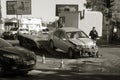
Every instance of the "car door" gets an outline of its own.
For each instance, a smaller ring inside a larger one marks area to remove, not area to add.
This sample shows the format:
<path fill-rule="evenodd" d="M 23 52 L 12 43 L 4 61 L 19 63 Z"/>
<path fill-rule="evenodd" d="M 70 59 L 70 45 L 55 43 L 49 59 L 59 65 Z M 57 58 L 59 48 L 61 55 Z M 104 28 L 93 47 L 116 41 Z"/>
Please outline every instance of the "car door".
<path fill-rule="evenodd" d="M 59 48 L 65 51 L 66 53 L 68 50 L 69 45 L 68 47 L 68 41 L 66 35 L 67 34 L 63 31 L 60 31 L 59 42 Z"/>
<path fill-rule="evenodd" d="M 56 30 L 53 34 L 53 38 L 52 41 L 53 39 L 54 46 L 59 48 L 59 40 L 60 30 Z"/>

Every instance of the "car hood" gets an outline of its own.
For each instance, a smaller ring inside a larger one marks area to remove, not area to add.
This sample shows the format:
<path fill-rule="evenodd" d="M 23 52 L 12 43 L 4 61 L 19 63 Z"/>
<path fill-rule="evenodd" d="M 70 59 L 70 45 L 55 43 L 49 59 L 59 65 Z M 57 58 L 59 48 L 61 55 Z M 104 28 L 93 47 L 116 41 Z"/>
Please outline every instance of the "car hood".
<path fill-rule="evenodd" d="M 18 32 L 16 31 L 9 31 L 13 34 L 16 34 Z"/>
<path fill-rule="evenodd" d="M 76 45 L 93 45 L 94 43 L 92 39 L 88 38 L 79 38 L 75 39 L 69 39 L 70 42 Z"/>
<path fill-rule="evenodd" d="M 2 34 L 11 34 L 11 32 L 5 32 Z"/>
<path fill-rule="evenodd" d="M 18 55 L 18 56 L 23 58 L 26 59 L 27 57 L 32 58 L 36 57 L 35 56 L 35 54 L 31 51 L 29 51 L 23 48 L 17 47 L 5 47 L 3 48 L 2 49 L 2 50 L 14 55 Z"/>

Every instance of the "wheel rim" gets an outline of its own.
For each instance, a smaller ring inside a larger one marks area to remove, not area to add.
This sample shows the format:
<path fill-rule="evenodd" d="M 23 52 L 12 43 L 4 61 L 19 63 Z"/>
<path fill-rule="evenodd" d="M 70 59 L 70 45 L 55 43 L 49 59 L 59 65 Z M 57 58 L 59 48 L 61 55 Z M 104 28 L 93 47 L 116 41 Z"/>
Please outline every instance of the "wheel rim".
<path fill-rule="evenodd" d="M 50 46 L 53 50 L 54 46 L 54 45 L 52 41 L 50 42 Z"/>
<path fill-rule="evenodd" d="M 69 51 L 69 57 L 72 58 L 73 56 L 73 52 L 71 48 Z"/>

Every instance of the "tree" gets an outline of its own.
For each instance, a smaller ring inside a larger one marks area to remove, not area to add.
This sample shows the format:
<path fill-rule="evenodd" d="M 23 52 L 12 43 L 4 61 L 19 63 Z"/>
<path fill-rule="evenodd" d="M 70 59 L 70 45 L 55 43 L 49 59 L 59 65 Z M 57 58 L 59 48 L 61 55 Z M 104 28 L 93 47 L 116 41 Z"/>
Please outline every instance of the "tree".
<path fill-rule="evenodd" d="M 111 8 L 114 4 L 114 0 L 103 0 L 103 5 L 107 8 Z"/>
<path fill-rule="evenodd" d="M 86 8 L 92 9 L 94 11 L 99 11 L 103 12 L 104 10 L 103 1 L 101 0 L 85 0 L 88 2 L 85 4 Z"/>
<path fill-rule="evenodd" d="M 94 11 L 100 11 L 104 14 L 105 14 L 107 9 L 111 9 L 111 11 L 115 10 L 112 8 L 114 5 L 114 0 L 85 0 L 88 2 L 85 4 L 86 8 L 92 9 Z"/>
<path fill-rule="evenodd" d="M 114 9 L 113 8 L 114 4 L 114 0 L 87 0 L 86 7 L 86 8 L 90 8 L 95 11 L 99 11 L 103 13 L 104 24 L 103 22 L 104 26 L 108 29 L 107 30 L 105 33 L 107 34 L 106 39 L 107 37 L 107 41 L 109 44 L 109 40 L 111 37 L 110 38 L 111 33 L 110 30 L 111 32 L 110 27 L 111 27 L 110 23 L 111 25 L 112 12 Z"/>

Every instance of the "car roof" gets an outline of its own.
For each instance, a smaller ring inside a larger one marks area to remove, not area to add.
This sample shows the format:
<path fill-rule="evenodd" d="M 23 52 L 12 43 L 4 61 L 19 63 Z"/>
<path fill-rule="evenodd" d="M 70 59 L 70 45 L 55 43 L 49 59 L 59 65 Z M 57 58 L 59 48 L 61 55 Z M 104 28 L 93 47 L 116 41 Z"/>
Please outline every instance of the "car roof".
<path fill-rule="evenodd" d="M 81 31 L 83 31 L 77 28 L 71 27 L 62 27 L 64 28 L 59 28 L 60 30 L 64 30 L 66 32 L 72 32 Z"/>

